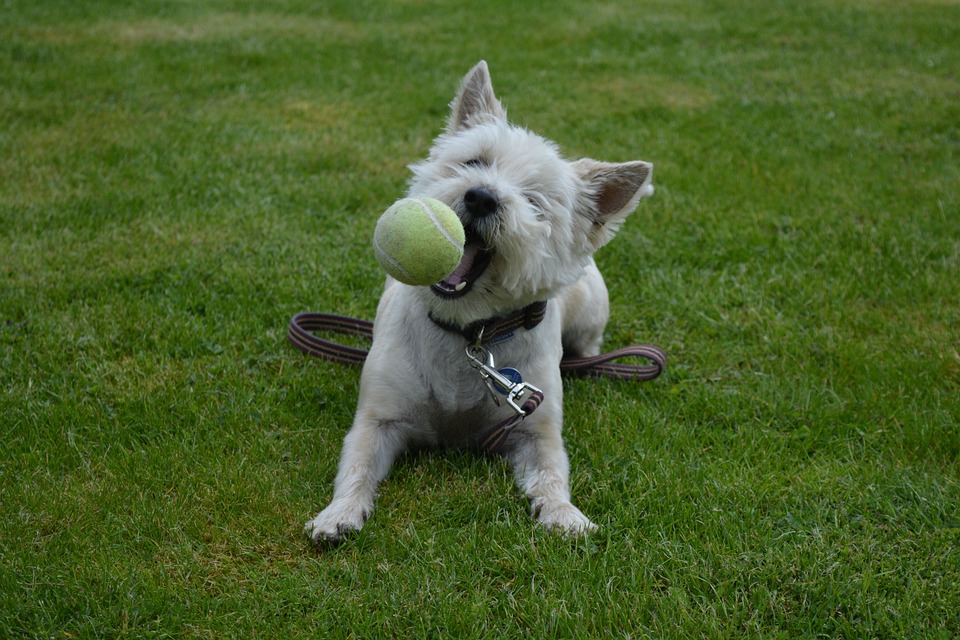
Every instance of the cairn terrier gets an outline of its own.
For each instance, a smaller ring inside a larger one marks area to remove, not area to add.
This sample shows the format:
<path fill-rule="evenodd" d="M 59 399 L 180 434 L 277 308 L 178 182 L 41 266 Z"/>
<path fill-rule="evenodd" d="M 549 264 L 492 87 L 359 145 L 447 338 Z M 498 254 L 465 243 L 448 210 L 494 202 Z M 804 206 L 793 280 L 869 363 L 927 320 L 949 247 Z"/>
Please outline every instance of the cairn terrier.
<path fill-rule="evenodd" d="M 401 452 L 420 447 L 479 447 L 507 457 L 518 485 L 530 500 L 532 514 L 543 526 L 576 536 L 597 528 L 570 500 L 568 460 L 562 440 L 562 385 L 559 365 L 563 355 L 597 355 L 609 313 L 607 290 L 592 255 L 615 234 L 642 197 L 652 195 L 652 164 L 639 161 L 616 164 L 587 159 L 564 161 L 555 144 L 523 128 L 508 123 L 505 110 L 494 93 L 486 63 L 482 61 L 467 73 L 453 102 L 446 130 L 435 140 L 427 159 L 412 166 L 411 196 L 427 196 L 444 202 L 456 212 L 467 233 L 463 260 L 449 277 L 431 286 L 409 286 L 388 278 L 376 314 L 372 346 L 362 371 L 358 405 L 353 425 L 345 437 L 331 503 L 304 527 L 315 542 L 334 542 L 362 527 L 372 511 L 377 487 Z"/>

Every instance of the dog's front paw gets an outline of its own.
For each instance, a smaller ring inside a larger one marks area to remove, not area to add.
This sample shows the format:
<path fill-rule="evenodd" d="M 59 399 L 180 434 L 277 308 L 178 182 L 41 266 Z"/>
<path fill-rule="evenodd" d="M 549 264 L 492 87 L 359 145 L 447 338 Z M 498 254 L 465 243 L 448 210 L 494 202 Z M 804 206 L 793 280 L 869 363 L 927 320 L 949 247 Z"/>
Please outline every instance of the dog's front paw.
<path fill-rule="evenodd" d="M 313 519 L 305 524 L 305 534 L 312 539 L 314 543 L 338 543 L 347 535 L 361 529 L 369 514 L 368 510 L 361 505 L 334 501 Z"/>
<path fill-rule="evenodd" d="M 598 529 L 597 525 L 589 520 L 579 509 L 569 502 L 559 502 L 557 503 L 543 503 L 536 508 L 536 516 L 541 525 L 549 529 L 571 536 L 585 535 Z"/>

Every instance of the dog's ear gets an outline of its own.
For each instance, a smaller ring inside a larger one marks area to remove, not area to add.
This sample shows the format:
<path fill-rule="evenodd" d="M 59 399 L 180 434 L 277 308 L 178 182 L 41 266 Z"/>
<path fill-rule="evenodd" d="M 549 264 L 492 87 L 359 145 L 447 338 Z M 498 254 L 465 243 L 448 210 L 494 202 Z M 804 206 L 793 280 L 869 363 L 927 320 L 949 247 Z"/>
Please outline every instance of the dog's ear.
<path fill-rule="evenodd" d="M 484 121 L 506 119 L 506 112 L 499 100 L 495 96 L 486 61 L 481 61 L 464 76 L 462 81 L 460 91 L 451 104 L 451 114 L 447 126 L 447 132 L 453 133 Z"/>
<path fill-rule="evenodd" d="M 586 203 L 579 208 L 593 223 L 589 233 L 589 239 L 594 248 L 599 248 L 613 238 L 627 217 L 637 206 L 641 198 L 652 195 L 654 189 L 651 183 L 653 169 L 653 165 L 647 162 L 637 161 L 619 164 L 607 163 L 589 159 L 583 159 L 573 163 L 574 169 L 586 185 L 584 196 Z"/>

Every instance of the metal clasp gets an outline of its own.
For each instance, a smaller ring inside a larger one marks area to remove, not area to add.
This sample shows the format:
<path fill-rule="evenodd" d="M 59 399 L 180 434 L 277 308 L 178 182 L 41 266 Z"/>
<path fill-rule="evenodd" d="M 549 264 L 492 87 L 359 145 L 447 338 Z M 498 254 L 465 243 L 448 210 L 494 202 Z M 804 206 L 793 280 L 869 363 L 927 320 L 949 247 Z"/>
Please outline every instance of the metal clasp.
<path fill-rule="evenodd" d="M 477 343 L 466 348 L 466 354 L 472 367 L 477 370 L 487 387 L 495 403 L 500 406 L 499 398 L 494 388 L 494 384 L 505 390 L 504 394 L 508 403 L 519 416 L 526 416 L 527 412 L 522 409 L 523 402 L 529 394 L 540 392 L 538 388 L 524 381 L 515 381 L 508 378 L 496 369 L 492 353 L 480 344 L 479 339 Z"/>
<path fill-rule="evenodd" d="M 496 372 L 494 360 L 492 353 L 478 343 L 477 345 L 467 346 L 466 353 L 472 367 L 478 371 L 486 386 L 490 396 L 498 407 L 500 405 L 500 400 L 494 388 L 492 376 L 490 372 Z"/>

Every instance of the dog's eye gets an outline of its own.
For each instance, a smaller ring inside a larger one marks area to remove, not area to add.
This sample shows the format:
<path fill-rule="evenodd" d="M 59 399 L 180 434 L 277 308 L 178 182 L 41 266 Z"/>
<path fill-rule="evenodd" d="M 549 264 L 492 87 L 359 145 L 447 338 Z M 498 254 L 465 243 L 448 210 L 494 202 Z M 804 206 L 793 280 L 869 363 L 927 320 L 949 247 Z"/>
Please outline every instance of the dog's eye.
<path fill-rule="evenodd" d="M 526 199 L 533 208 L 538 211 L 543 211 L 545 208 L 545 203 L 543 197 L 538 194 L 529 193 L 525 195 Z"/>
<path fill-rule="evenodd" d="M 490 164 L 484 159 L 482 158 L 473 158 L 462 163 L 464 167 L 486 167 Z"/>

